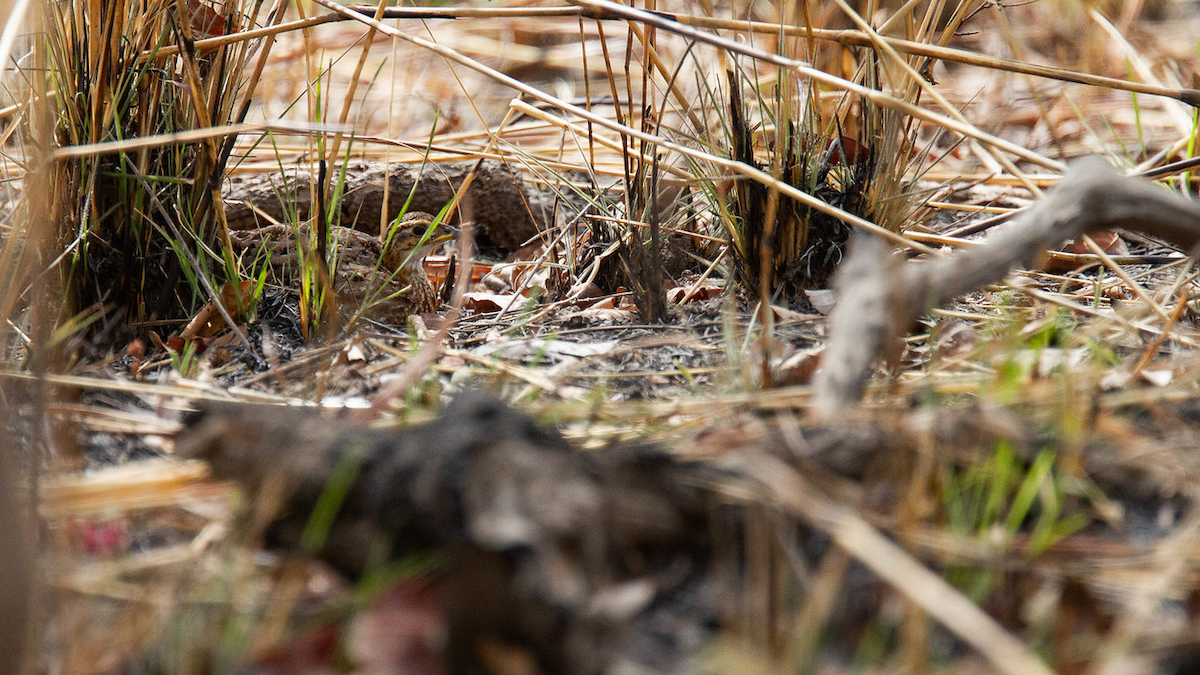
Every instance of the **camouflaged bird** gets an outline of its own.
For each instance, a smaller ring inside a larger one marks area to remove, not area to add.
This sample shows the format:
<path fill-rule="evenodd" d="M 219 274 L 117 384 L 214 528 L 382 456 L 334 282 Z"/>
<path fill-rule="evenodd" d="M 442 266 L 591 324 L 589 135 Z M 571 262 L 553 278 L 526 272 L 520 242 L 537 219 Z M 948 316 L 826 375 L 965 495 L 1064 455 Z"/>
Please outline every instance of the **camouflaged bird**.
<path fill-rule="evenodd" d="M 361 317 L 403 327 L 410 314 L 435 312 L 440 304 L 434 287 L 424 272 L 422 260 L 437 245 L 454 237 L 449 228 L 440 223 L 433 227 L 434 216 L 423 212 L 409 212 L 384 240 L 351 228 L 335 226 L 330 228 L 330 246 L 334 263 L 331 269 L 338 310 L 344 327 Z M 296 238 L 307 243 L 310 239 L 308 226 L 272 225 L 252 230 L 231 231 L 230 236 L 235 250 L 250 267 L 259 267 L 265 258 L 271 270 L 269 279 L 283 286 L 296 288 L 302 267 Z M 305 250 L 305 261 L 314 260 L 315 251 Z"/>

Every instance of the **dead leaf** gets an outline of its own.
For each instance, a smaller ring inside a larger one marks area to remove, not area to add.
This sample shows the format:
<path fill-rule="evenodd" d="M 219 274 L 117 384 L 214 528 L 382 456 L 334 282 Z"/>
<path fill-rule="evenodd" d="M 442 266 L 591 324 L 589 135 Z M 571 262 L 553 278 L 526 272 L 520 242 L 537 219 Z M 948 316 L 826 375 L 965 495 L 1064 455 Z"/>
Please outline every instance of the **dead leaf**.
<path fill-rule="evenodd" d="M 451 256 L 439 255 L 430 255 L 423 260 L 423 268 L 435 287 L 444 285 L 451 262 Z M 492 265 L 485 263 L 472 263 L 471 283 L 478 283 L 491 272 Z"/>
<path fill-rule="evenodd" d="M 1112 391 L 1125 387 L 1132 378 L 1131 374 L 1127 372 L 1115 369 L 1109 369 L 1100 380 L 1099 384 L 1101 391 Z"/>
<path fill-rule="evenodd" d="M 809 321 L 819 317 L 819 314 L 806 314 L 794 311 L 787 308 L 776 305 L 770 305 L 774 318 L 778 322 L 796 322 Z"/>
<path fill-rule="evenodd" d="M 1070 272 L 1092 262 L 1094 258 L 1077 259 L 1061 254 L 1068 253 L 1078 256 L 1085 255 L 1089 256 L 1093 253 L 1086 243 L 1084 236 L 1090 236 L 1095 243 L 1107 254 L 1111 256 L 1124 256 L 1129 255 L 1128 247 L 1122 238 L 1113 230 L 1098 230 L 1086 235 L 1080 236 L 1067 245 L 1056 256 L 1053 251 L 1041 266 L 1045 270 L 1054 273 L 1061 273 Z"/>
<path fill-rule="evenodd" d="M 1157 370 L 1143 369 L 1137 373 L 1143 380 L 1152 385 L 1158 387 L 1164 387 L 1170 384 L 1173 380 L 1173 371 L 1168 369 L 1164 370 Z"/>
<path fill-rule="evenodd" d="M 978 336 L 977 332 L 968 322 L 956 319 L 939 323 L 936 332 L 935 350 L 938 355 L 943 357 L 956 356 L 969 351 L 975 346 Z"/>
<path fill-rule="evenodd" d="M 201 308 L 180 334 L 180 338 L 186 341 L 213 336 L 227 328 L 224 320 L 214 303 L 210 301 Z M 221 301 L 226 311 L 234 321 L 239 321 L 244 315 L 248 302 L 251 285 L 249 281 L 240 281 L 236 285 L 232 282 L 225 282 L 220 291 Z"/>
<path fill-rule="evenodd" d="M 827 315 L 832 309 L 836 301 L 836 293 L 831 289 L 812 289 L 804 291 L 806 297 L 815 310 L 822 315 Z"/>
<path fill-rule="evenodd" d="M 215 368 L 219 368 L 228 364 L 234 359 L 229 349 L 223 348 L 218 349 L 213 349 L 208 352 L 207 361 L 210 367 Z M 218 339 L 227 339 L 231 342 L 236 341 L 236 336 L 230 333 Z"/>
<path fill-rule="evenodd" d="M 529 262 L 520 261 L 494 265 L 490 274 L 484 277 L 483 282 L 484 286 L 498 292 L 521 290 L 523 295 L 527 295 L 531 288 L 544 289 L 549 279 L 550 268 L 544 265 L 539 266 Z"/>
<path fill-rule="evenodd" d="M 516 294 L 500 294 L 476 292 L 464 293 L 463 300 L 464 308 L 483 313 L 506 311 L 515 304 L 519 305 L 528 299 Z"/>
<path fill-rule="evenodd" d="M 240 31 L 241 27 L 236 21 L 227 22 L 226 18 L 199 0 L 188 0 L 188 10 L 190 14 L 190 24 L 193 39 L 198 40 L 221 36 Z"/>
<path fill-rule="evenodd" d="M 636 312 L 628 309 L 619 309 L 612 306 L 611 298 L 584 309 L 570 314 L 563 318 L 569 320 L 576 319 L 589 322 L 610 322 L 617 323 L 629 320 L 636 316 Z"/>
<path fill-rule="evenodd" d="M 793 386 L 809 384 L 814 373 L 820 365 L 824 347 L 822 346 L 799 351 L 786 359 L 776 368 L 774 377 L 776 385 L 785 386 Z"/>
<path fill-rule="evenodd" d="M 589 306 L 593 309 L 603 310 L 608 309 L 617 309 L 617 298 L 614 296 L 608 296 L 593 303 Z"/>
<path fill-rule="evenodd" d="M 1118 256 L 1129 255 L 1129 250 L 1127 245 L 1115 230 L 1096 230 L 1089 235 L 1099 248 L 1109 255 Z M 1071 251 L 1077 254 L 1089 254 L 1091 250 L 1082 236 L 1074 240 Z"/>
<path fill-rule="evenodd" d="M 567 340 L 550 340 L 537 338 L 506 340 L 485 343 L 471 351 L 482 356 L 497 356 L 508 359 L 528 358 L 540 354 L 581 358 L 609 354 L 618 344 L 618 340 L 605 340 L 586 342 L 574 342 Z"/>
<path fill-rule="evenodd" d="M 587 306 L 592 303 L 586 302 L 591 299 L 601 297 L 603 294 L 602 290 L 593 282 L 579 282 L 572 286 L 568 293 L 568 297 L 576 298 L 576 302 L 578 306 Z"/>
<path fill-rule="evenodd" d="M 546 244 L 540 241 L 536 241 L 519 248 L 508 255 L 506 260 L 509 262 L 528 261 L 535 261 L 542 258 L 546 250 Z"/>
<path fill-rule="evenodd" d="M 149 331 L 148 336 L 155 349 L 159 351 L 167 351 L 168 346 L 157 333 L 153 331 Z"/>
<path fill-rule="evenodd" d="M 687 299 L 688 302 L 702 302 L 720 296 L 724 289 L 720 286 L 709 284 L 705 284 L 696 288 Z M 681 286 L 667 290 L 667 300 L 672 303 L 679 304 L 683 302 L 685 296 L 691 288 L 691 286 Z"/>
<path fill-rule="evenodd" d="M 827 162 L 831 164 L 842 163 L 843 151 L 846 158 L 845 164 L 850 167 L 866 162 L 870 156 L 870 148 L 860 142 L 851 136 L 842 134 L 837 139 L 831 138 L 826 144 Z"/>
<path fill-rule="evenodd" d="M 128 549 L 132 540 L 128 519 L 123 517 L 112 518 L 90 521 L 71 519 L 67 522 L 68 531 L 75 544 L 82 552 L 103 557 L 113 557 L 124 554 Z"/>

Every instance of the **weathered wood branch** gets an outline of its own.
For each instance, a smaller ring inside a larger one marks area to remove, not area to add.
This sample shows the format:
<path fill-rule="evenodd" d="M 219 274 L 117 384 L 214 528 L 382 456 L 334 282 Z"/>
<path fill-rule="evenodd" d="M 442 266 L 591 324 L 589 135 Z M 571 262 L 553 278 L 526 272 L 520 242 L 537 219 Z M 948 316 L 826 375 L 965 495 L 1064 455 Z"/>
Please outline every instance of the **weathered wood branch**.
<path fill-rule="evenodd" d="M 1098 158 L 1079 161 L 1054 191 L 991 236 L 984 245 L 932 260 L 905 264 L 897 260 L 884 243 L 866 236 L 856 239 L 836 283 L 839 300 L 830 316 L 827 347 L 815 380 L 814 413 L 826 420 L 837 416 L 861 400 L 866 384 L 877 363 L 898 347 L 897 342 L 921 315 L 963 294 L 1003 279 L 1012 269 L 1032 263 L 1041 252 L 1071 238 L 1100 229 L 1125 228 L 1158 237 L 1190 252 L 1200 241 L 1200 204 L 1142 179 L 1120 175 Z"/>

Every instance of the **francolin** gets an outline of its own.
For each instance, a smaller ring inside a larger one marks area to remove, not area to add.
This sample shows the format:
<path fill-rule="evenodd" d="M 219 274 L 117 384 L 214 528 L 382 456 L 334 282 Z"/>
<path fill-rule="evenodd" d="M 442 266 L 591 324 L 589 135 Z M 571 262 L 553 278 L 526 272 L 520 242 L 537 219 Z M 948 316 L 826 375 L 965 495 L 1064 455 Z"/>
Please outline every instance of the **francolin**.
<path fill-rule="evenodd" d="M 331 227 L 330 236 L 333 263 L 331 273 L 339 313 L 344 328 L 360 317 L 403 328 L 409 315 L 435 312 L 439 305 L 437 294 L 423 267 L 422 260 L 439 244 L 453 237 L 448 227 L 440 223 L 431 228 L 435 217 L 425 212 L 409 212 L 384 240 L 355 229 L 337 226 Z M 268 254 L 271 279 L 280 285 L 296 288 L 302 268 L 297 249 L 297 238 L 306 244 L 311 240 L 309 226 L 272 225 L 256 229 L 229 232 L 236 253 L 252 260 L 265 258 Z M 315 265 L 315 251 L 305 250 L 305 262 Z"/>

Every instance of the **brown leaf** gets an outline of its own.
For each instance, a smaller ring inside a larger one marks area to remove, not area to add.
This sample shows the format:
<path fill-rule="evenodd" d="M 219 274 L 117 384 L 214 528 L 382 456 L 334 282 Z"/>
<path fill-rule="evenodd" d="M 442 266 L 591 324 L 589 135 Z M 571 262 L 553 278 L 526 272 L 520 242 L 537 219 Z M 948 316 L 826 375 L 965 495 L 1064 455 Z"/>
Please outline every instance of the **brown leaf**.
<path fill-rule="evenodd" d="M 723 287 L 715 285 L 706 284 L 697 287 L 687 299 L 688 302 L 700 302 L 708 300 L 718 296 L 723 292 Z M 667 291 L 667 301 L 677 304 L 682 303 L 691 286 L 680 286 Z"/>
<path fill-rule="evenodd" d="M 191 340 L 213 336 L 226 329 L 225 321 L 216 307 L 211 301 L 201 308 L 179 335 L 183 340 Z M 245 309 L 248 302 L 251 286 L 249 281 L 241 281 L 236 286 L 231 282 L 226 282 L 222 287 L 220 293 L 221 301 L 229 315 L 236 321 L 242 318 Z"/>
<path fill-rule="evenodd" d="M 605 321 L 618 322 L 628 320 L 637 314 L 633 311 L 614 307 L 612 298 L 608 298 L 586 309 L 570 314 L 568 318 L 581 320 L 590 322 L 594 321 L 599 322 Z"/>
<path fill-rule="evenodd" d="M 846 157 L 845 165 L 854 166 L 866 162 L 870 156 L 870 148 L 848 135 L 840 135 L 840 143 L 831 138 L 826 145 L 826 151 L 829 155 L 830 164 L 842 163 L 843 151 Z"/>
<path fill-rule="evenodd" d="M 572 286 L 568 293 L 568 297 L 572 297 L 576 298 L 576 305 L 580 307 L 586 307 L 594 304 L 591 300 L 603 296 L 603 292 L 595 283 L 590 281 L 585 283 L 581 281 Z"/>
<path fill-rule="evenodd" d="M 806 298 L 816 311 L 822 315 L 827 315 L 833 308 L 836 302 L 836 292 L 831 289 L 809 289 L 804 291 Z"/>
<path fill-rule="evenodd" d="M 824 346 L 797 352 L 783 361 L 778 367 L 774 375 L 775 383 L 780 386 L 792 386 L 809 384 L 814 373 L 820 365 Z"/>
<path fill-rule="evenodd" d="M 1096 230 L 1089 235 L 1099 248 L 1109 255 L 1119 256 L 1130 255 L 1126 244 L 1115 230 Z M 1075 239 L 1072 244 L 1071 251 L 1078 254 L 1084 254 L 1091 253 L 1091 249 L 1087 245 L 1083 236 Z"/>
<path fill-rule="evenodd" d="M 953 320 L 939 323 L 936 332 L 935 352 L 943 357 L 960 355 L 974 348 L 978 337 L 977 331 L 967 322 L 962 320 Z"/>
<path fill-rule="evenodd" d="M 226 309 L 235 320 L 241 318 L 248 309 L 252 285 L 250 281 L 244 280 L 235 284 L 227 281 L 221 288 L 220 295 L 223 304 Z"/>
<path fill-rule="evenodd" d="M 1129 255 L 1128 247 L 1118 234 L 1112 230 L 1097 230 L 1087 235 L 1081 235 L 1062 248 L 1062 252 L 1056 255 L 1052 252 L 1042 266 L 1045 270 L 1054 273 L 1063 273 L 1072 271 L 1084 265 L 1084 261 L 1071 259 L 1062 253 L 1070 253 L 1078 255 L 1090 255 L 1093 251 L 1087 246 L 1084 236 L 1090 236 L 1095 243 L 1108 255 L 1118 256 Z"/>
<path fill-rule="evenodd" d="M 464 308 L 473 310 L 481 313 L 498 312 L 509 308 L 526 300 L 523 296 L 515 294 L 499 294 L 476 292 L 464 294 L 463 304 Z"/>
<path fill-rule="evenodd" d="M 189 0 L 188 8 L 193 39 L 198 40 L 226 35 L 242 30 L 236 22 L 227 22 L 226 18 L 207 5 L 198 0 Z"/>

